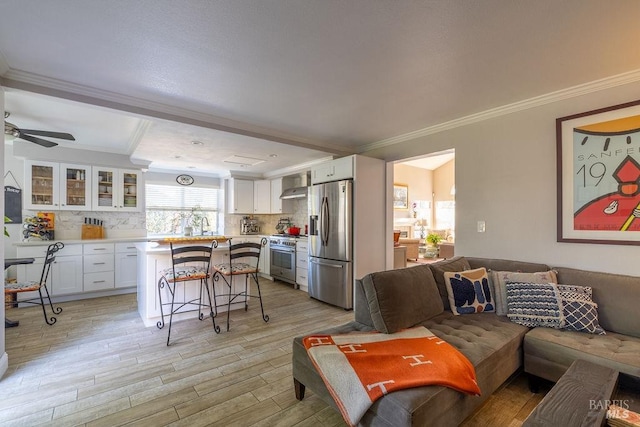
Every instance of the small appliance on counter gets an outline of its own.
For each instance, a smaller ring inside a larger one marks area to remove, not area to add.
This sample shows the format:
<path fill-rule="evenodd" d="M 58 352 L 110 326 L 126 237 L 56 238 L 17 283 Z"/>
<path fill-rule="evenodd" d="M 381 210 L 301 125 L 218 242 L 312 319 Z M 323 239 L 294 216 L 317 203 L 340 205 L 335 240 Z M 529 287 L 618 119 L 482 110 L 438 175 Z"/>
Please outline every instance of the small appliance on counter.
<path fill-rule="evenodd" d="M 282 217 L 276 226 L 276 230 L 278 234 L 285 234 L 287 229 L 292 226 L 292 223 L 290 218 L 286 217 Z"/>
<path fill-rule="evenodd" d="M 249 235 L 260 234 L 260 230 L 259 221 L 249 216 L 244 216 L 241 220 L 240 235 Z"/>

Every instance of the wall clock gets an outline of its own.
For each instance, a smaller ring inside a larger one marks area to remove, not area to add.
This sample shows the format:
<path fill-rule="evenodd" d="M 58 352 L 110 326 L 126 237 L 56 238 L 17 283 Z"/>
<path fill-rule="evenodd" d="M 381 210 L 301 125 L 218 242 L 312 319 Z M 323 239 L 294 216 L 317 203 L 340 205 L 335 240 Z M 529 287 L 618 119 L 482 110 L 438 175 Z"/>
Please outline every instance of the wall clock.
<path fill-rule="evenodd" d="M 178 184 L 187 186 L 193 184 L 194 180 L 192 176 L 184 174 L 182 174 L 177 176 L 176 180 Z"/>

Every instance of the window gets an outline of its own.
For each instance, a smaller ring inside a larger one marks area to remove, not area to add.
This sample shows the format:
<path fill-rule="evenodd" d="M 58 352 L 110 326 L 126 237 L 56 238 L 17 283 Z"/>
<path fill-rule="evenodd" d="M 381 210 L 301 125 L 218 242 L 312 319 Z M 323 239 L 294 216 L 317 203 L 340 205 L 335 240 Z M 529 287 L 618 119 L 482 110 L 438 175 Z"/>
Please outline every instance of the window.
<path fill-rule="evenodd" d="M 437 229 L 446 229 L 453 230 L 455 227 L 455 201 L 437 201 L 435 207 L 435 224 Z"/>
<path fill-rule="evenodd" d="M 146 184 L 146 218 L 147 230 L 148 234 L 176 235 L 185 233 L 185 227 L 191 226 L 194 234 L 200 234 L 204 231 L 214 234 L 222 234 L 224 217 L 219 205 L 222 195 L 222 190 L 214 188 L 202 187 L 180 187 L 172 185 Z"/>

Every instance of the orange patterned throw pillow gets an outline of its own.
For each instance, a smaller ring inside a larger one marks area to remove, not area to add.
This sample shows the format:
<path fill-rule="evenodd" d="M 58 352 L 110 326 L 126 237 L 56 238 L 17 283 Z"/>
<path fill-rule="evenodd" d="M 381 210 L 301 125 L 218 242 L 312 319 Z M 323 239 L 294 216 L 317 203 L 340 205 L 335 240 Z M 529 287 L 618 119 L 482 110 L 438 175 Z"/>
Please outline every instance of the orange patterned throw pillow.
<path fill-rule="evenodd" d="M 489 284 L 488 274 L 485 268 L 472 269 L 460 272 L 445 272 L 444 277 L 451 309 L 454 314 L 458 315 L 485 312 L 491 312 L 495 311 L 495 307 Z"/>

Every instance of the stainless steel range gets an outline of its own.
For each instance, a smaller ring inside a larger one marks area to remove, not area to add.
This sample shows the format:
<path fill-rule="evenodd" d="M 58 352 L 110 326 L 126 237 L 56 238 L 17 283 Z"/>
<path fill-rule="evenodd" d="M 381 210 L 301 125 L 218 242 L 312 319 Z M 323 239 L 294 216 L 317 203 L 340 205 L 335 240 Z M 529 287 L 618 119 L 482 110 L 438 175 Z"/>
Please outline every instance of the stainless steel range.
<path fill-rule="evenodd" d="M 296 288 L 296 236 L 274 235 L 270 237 L 270 275 L 276 279 L 293 284 Z"/>

